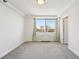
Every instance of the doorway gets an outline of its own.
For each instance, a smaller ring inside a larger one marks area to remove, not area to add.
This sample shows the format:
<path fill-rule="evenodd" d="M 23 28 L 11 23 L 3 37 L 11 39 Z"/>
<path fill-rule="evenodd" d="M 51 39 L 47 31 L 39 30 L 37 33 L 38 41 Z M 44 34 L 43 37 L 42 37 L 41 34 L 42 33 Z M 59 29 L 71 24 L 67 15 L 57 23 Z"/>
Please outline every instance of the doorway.
<path fill-rule="evenodd" d="M 33 40 L 38 41 L 57 41 L 57 20 L 52 18 L 46 18 L 42 17 L 44 18 L 35 18 L 34 22 L 35 21 L 34 25 L 35 23 L 35 28 L 34 26 L 35 30 L 35 36 L 34 34 L 35 39 Z"/>
<path fill-rule="evenodd" d="M 63 18 L 63 42 L 64 44 L 68 44 L 68 18 L 70 17 L 67 16 Z"/>

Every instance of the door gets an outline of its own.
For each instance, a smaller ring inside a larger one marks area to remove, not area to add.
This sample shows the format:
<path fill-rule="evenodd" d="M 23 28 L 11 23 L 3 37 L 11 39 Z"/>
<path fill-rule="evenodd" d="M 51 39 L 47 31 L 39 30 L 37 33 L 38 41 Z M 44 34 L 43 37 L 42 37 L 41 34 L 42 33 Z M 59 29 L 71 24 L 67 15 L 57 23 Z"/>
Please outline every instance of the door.
<path fill-rule="evenodd" d="M 63 20 L 63 42 L 64 44 L 68 44 L 68 17 L 64 17 Z"/>
<path fill-rule="evenodd" d="M 36 24 L 36 33 L 35 37 L 36 39 L 34 40 L 39 41 L 57 41 L 56 38 L 56 26 L 57 22 L 56 19 L 44 18 L 46 19 L 42 18 L 44 19 L 40 18 L 39 20 L 38 18 L 35 20 Z"/>

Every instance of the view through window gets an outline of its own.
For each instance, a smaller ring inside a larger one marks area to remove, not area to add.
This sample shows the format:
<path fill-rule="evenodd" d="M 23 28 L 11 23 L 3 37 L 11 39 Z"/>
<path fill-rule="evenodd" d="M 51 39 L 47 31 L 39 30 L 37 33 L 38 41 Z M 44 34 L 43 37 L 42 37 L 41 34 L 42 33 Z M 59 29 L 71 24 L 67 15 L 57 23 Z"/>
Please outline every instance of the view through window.
<path fill-rule="evenodd" d="M 56 30 L 56 20 L 50 19 L 36 19 L 36 32 L 55 32 Z"/>

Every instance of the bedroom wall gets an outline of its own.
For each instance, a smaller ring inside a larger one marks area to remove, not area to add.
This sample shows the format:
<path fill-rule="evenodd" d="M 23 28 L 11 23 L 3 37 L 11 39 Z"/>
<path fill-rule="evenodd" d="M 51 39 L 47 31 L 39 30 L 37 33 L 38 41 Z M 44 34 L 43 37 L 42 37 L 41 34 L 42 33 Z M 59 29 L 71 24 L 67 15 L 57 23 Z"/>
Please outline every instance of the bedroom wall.
<path fill-rule="evenodd" d="M 70 7 L 62 14 L 62 19 L 64 16 L 68 16 L 69 18 L 69 19 L 68 22 L 69 20 L 68 25 L 68 45 L 69 49 L 73 52 L 78 56 L 79 56 L 79 26 L 78 28 L 79 24 L 79 1 L 78 0 Z"/>
<path fill-rule="evenodd" d="M 24 25 L 25 29 L 25 42 L 30 41 L 32 41 L 33 33 L 33 29 L 34 25 L 33 22 L 34 24 L 33 18 L 34 17 L 30 15 L 26 15 L 25 18 L 24 23 L 25 21 L 25 27 Z"/>
<path fill-rule="evenodd" d="M 17 47 L 24 42 L 24 38 L 23 40 L 24 34 L 24 18 L 20 15 L 15 12 L 15 11 L 8 8 L 4 5 L 0 3 L 0 58 L 4 56 L 11 51 Z"/>

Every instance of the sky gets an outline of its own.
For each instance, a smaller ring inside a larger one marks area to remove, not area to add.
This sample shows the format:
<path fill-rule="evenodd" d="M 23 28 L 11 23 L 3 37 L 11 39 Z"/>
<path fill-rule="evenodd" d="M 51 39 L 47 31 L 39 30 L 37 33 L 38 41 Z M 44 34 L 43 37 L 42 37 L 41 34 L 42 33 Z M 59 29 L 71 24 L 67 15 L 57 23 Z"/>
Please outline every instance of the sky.
<path fill-rule="evenodd" d="M 52 28 L 55 28 L 56 26 L 56 20 L 49 19 L 47 20 L 46 21 L 46 25 Z M 41 19 L 37 19 L 36 22 L 36 26 L 39 27 L 42 25 L 43 26 L 45 26 L 45 20 L 43 19 L 39 20 Z"/>

